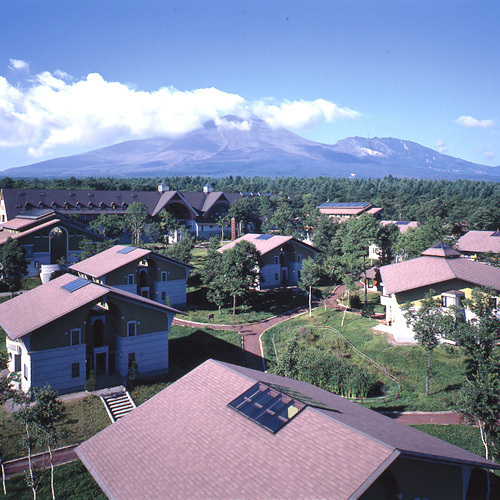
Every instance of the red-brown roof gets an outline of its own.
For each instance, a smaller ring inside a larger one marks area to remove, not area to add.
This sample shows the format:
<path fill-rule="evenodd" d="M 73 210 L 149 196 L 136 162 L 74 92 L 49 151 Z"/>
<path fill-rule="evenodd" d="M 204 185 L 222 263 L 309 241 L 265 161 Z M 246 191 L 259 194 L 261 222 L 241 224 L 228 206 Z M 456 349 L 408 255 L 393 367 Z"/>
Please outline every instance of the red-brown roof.
<path fill-rule="evenodd" d="M 90 282 L 72 293 L 61 287 L 81 278 L 66 274 L 0 304 L 0 324 L 10 338 L 14 340 L 23 336 L 65 315 L 74 310 L 99 299 L 109 292 L 109 288 Z"/>
<path fill-rule="evenodd" d="M 496 231 L 470 231 L 459 239 L 455 247 L 462 252 L 479 253 L 484 253 L 489 252 L 496 253 L 500 253 L 500 232 Z"/>
<path fill-rule="evenodd" d="M 234 499 L 238 498 L 269 499 L 358 498 L 398 456 L 419 457 L 433 460 L 489 467 L 491 463 L 480 457 L 411 428 L 307 383 L 209 360 L 115 423 L 78 447 L 77 454 L 110 499 L 162 498 L 179 499 Z M 328 406 L 332 411 L 308 406 L 274 434 L 226 406 L 258 380 L 287 387 Z"/>
<path fill-rule="evenodd" d="M 162 260 L 166 260 L 184 267 L 192 268 L 192 266 L 153 252 L 150 250 L 122 245 L 116 245 L 108 249 L 73 265 L 69 267 L 70 270 L 84 274 L 92 277 L 99 278 L 132 262 L 141 260 L 150 255 L 154 255 Z M 132 248 L 131 251 L 124 253 L 121 251 Z"/>
<path fill-rule="evenodd" d="M 234 247 L 239 241 L 247 241 L 254 244 L 260 254 L 263 255 L 293 240 L 295 243 L 316 251 L 320 251 L 314 247 L 291 236 L 272 235 L 250 234 L 246 234 L 218 249 L 219 253 Z"/>
<path fill-rule="evenodd" d="M 455 257 L 458 252 L 447 247 L 430 249 L 426 250 L 421 257 L 402 262 L 381 267 L 380 270 L 382 282 L 384 286 L 386 295 L 424 287 L 431 287 L 435 284 L 457 279 L 467 282 L 474 286 L 489 287 L 500 291 L 500 268 L 462 258 Z M 448 256 L 436 256 L 434 255 L 444 255 Z"/>

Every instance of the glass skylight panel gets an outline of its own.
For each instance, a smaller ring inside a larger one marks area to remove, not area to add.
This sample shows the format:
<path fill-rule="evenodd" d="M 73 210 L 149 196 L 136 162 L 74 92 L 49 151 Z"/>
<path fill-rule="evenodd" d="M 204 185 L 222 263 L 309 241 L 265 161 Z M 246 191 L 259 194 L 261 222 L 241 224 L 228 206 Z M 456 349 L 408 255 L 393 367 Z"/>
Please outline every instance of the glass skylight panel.
<path fill-rule="evenodd" d="M 261 240 L 268 240 L 273 237 L 273 235 L 267 234 L 263 234 L 259 235 L 256 239 Z"/>
<path fill-rule="evenodd" d="M 118 250 L 118 252 L 116 253 L 127 254 L 136 249 L 136 248 L 132 246 L 128 246 Z"/>
<path fill-rule="evenodd" d="M 78 278 L 74 280 L 61 286 L 61 288 L 71 293 L 91 283 L 87 280 L 83 278 Z"/>
<path fill-rule="evenodd" d="M 305 407 L 305 404 L 261 382 L 257 382 L 256 384 L 228 404 L 228 406 L 269 431 L 275 433 L 287 423 Z"/>

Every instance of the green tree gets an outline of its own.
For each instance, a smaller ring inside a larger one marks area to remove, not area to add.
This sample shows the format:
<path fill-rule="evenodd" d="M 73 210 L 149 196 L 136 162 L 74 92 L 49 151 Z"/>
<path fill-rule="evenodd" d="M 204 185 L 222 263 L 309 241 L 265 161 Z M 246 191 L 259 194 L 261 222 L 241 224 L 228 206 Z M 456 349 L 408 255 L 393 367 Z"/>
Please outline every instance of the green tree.
<path fill-rule="evenodd" d="M 24 427 L 24 434 L 23 443 L 27 450 L 28 468 L 25 472 L 25 476 L 28 487 L 31 488 L 34 500 L 37 498 L 37 492 L 42 480 L 41 472 L 37 467 L 32 457 L 34 448 L 39 442 L 39 437 L 36 432 L 34 426 L 34 413 L 32 409 L 31 396 L 21 391 L 17 391 L 14 396 L 14 402 L 17 408 L 12 417 Z"/>
<path fill-rule="evenodd" d="M 22 283 L 22 277 L 27 274 L 27 262 L 25 256 L 25 250 L 20 245 L 18 241 L 9 237 L 2 247 L 2 262 L 3 268 L 2 270 L 4 283 L 8 286 L 9 291 L 12 292 L 20 290 Z"/>
<path fill-rule="evenodd" d="M 275 372 L 278 375 L 294 379 L 298 379 L 302 371 L 302 364 L 300 359 L 301 349 L 298 340 L 298 335 L 296 334 L 291 336 L 287 343 L 286 343 L 282 353 L 278 356 Z"/>
<path fill-rule="evenodd" d="M 401 234 L 398 240 L 398 246 L 408 259 L 418 257 L 425 250 L 430 247 L 438 241 L 442 240 L 449 243 L 449 230 L 443 227 L 442 219 L 435 217 L 431 217 L 426 223 L 415 228 L 409 228 L 406 232 Z"/>
<path fill-rule="evenodd" d="M 167 256 L 177 260 L 184 263 L 189 263 L 191 256 L 191 252 L 194 247 L 194 238 L 186 231 L 180 231 L 180 238 L 178 242 L 168 247 L 166 252 Z"/>
<path fill-rule="evenodd" d="M 431 360 L 434 349 L 439 345 L 439 340 L 441 336 L 446 337 L 453 331 L 454 319 L 452 315 L 444 313 L 440 301 L 434 298 L 435 292 L 431 289 L 421 302 L 419 308 L 413 308 L 409 303 L 404 306 L 407 325 L 413 329 L 415 338 L 424 349 L 426 353 L 427 360 L 425 390 L 425 396 L 427 397 L 429 393 L 429 383 L 431 375 Z"/>
<path fill-rule="evenodd" d="M 379 260 L 378 262 L 380 266 L 387 265 L 393 262 L 397 249 L 397 243 L 399 238 L 400 232 L 397 226 L 394 224 L 381 225 L 380 223 L 377 233 L 377 237 Z"/>
<path fill-rule="evenodd" d="M 55 500 L 54 475 L 53 450 L 57 446 L 59 438 L 58 431 L 56 425 L 66 418 L 66 414 L 65 409 L 62 403 L 58 398 L 58 393 L 49 386 L 35 389 L 35 403 L 31 408 L 31 419 L 35 433 L 40 441 L 47 450 L 50 458 L 51 474 L 51 488 L 53 500 Z"/>
<path fill-rule="evenodd" d="M 336 236 L 341 239 L 341 256 L 340 261 L 345 273 L 351 273 L 357 276 L 360 274 L 365 273 L 370 265 L 369 256 L 369 248 L 371 244 L 377 241 L 378 224 L 372 214 L 364 214 L 358 218 L 352 218 L 342 223 L 341 228 Z M 365 278 L 365 304 L 367 300 L 367 294 L 366 275 Z"/>
<path fill-rule="evenodd" d="M 221 241 L 225 240 L 224 239 L 224 226 L 227 224 L 228 220 L 228 216 L 227 214 L 225 215 L 220 215 L 217 219 L 217 224 L 221 229 Z"/>
<path fill-rule="evenodd" d="M 463 387 L 459 404 L 462 415 L 470 422 L 478 426 L 487 459 L 494 451 L 497 456 L 500 451 L 499 447 L 500 429 L 498 422 L 498 417 L 500 413 L 500 362 L 497 341 L 500 334 L 500 321 L 495 312 L 497 299 L 493 296 L 491 290 L 484 290 L 474 289 L 471 295 L 471 299 L 467 301 L 467 305 L 475 317 L 468 322 L 462 321 L 456 323 L 454 339 L 459 346 L 466 352 L 468 363 L 467 376 Z"/>
<path fill-rule="evenodd" d="M 179 221 L 174 217 L 170 211 L 164 209 L 159 213 L 160 225 L 160 233 L 165 243 L 169 244 L 169 238 L 179 227 Z"/>
<path fill-rule="evenodd" d="M 134 202 L 128 206 L 127 211 L 126 220 L 125 224 L 132 237 L 132 241 L 134 245 L 141 245 L 141 237 L 144 231 L 146 223 L 148 219 L 148 215 L 144 205 L 138 202 Z"/>
<path fill-rule="evenodd" d="M 100 214 L 97 218 L 91 221 L 89 225 L 93 231 L 105 237 L 114 239 L 119 237 L 123 233 L 124 227 L 124 219 L 122 216 L 115 214 Z"/>
<path fill-rule="evenodd" d="M 233 317 L 235 316 L 237 296 L 244 299 L 251 289 L 255 288 L 259 274 L 261 266 L 262 265 L 260 255 L 255 246 L 249 242 L 244 240 L 237 243 L 231 248 L 223 252 L 222 271 L 225 278 L 225 289 L 232 298 L 233 306 Z"/>
<path fill-rule="evenodd" d="M 322 271 L 321 265 L 313 259 L 309 257 L 303 260 L 302 264 L 301 277 L 298 283 L 299 287 L 302 288 L 308 292 L 309 316 L 310 318 L 312 315 L 312 287 L 316 285 L 319 281 L 321 279 Z"/>

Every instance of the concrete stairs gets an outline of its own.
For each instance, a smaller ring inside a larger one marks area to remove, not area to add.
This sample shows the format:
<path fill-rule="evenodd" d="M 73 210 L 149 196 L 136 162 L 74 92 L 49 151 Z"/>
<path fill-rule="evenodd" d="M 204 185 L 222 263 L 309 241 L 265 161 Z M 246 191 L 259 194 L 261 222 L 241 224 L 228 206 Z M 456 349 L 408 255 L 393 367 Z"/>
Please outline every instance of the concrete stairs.
<path fill-rule="evenodd" d="M 115 422 L 122 417 L 133 410 L 136 406 L 129 393 L 125 390 L 112 394 L 104 395 L 100 396 L 103 403 L 112 422 Z"/>

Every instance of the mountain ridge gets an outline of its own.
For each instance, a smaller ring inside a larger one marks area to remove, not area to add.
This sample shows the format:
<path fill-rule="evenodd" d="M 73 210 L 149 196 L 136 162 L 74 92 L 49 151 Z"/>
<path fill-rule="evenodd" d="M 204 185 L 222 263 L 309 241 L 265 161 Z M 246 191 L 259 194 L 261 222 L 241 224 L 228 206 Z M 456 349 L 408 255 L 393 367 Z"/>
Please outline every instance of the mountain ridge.
<path fill-rule="evenodd" d="M 387 176 L 431 179 L 438 178 L 453 180 L 462 178 L 495 181 L 500 180 L 500 167 L 491 167 L 470 162 L 441 153 L 408 140 L 393 138 L 377 138 L 350 137 L 340 140 L 332 145 L 320 143 L 301 137 L 283 128 L 272 128 L 261 120 L 246 120 L 228 115 L 219 120 L 206 122 L 201 128 L 175 138 L 159 137 L 130 140 L 71 156 L 56 158 L 24 166 L 7 169 L 2 174 L 13 178 L 26 177 L 50 178 L 79 177 L 115 177 L 196 175 L 221 177 L 236 174 L 247 176 L 277 177 L 282 176 L 311 177 L 321 176 L 336 177 L 383 177 Z"/>

